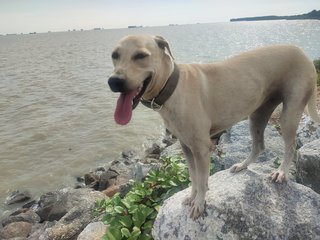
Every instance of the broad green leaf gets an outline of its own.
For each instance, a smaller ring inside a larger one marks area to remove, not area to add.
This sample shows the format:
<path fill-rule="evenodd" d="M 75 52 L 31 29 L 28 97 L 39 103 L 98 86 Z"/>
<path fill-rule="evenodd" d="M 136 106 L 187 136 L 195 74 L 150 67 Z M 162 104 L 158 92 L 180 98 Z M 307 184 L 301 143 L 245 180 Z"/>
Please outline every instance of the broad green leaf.
<path fill-rule="evenodd" d="M 141 206 L 143 206 L 141 211 L 145 219 L 154 211 L 152 208 L 147 207 L 143 205 Z"/>
<path fill-rule="evenodd" d="M 137 205 L 133 205 L 128 208 L 128 212 L 131 214 L 133 214 L 138 211 L 138 206 Z"/>
<path fill-rule="evenodd" d="M 114 209 L 114 211 L 120 214 L 124 213 L 124 208 L 120 206 L 115 206 Z"/>
<path fill-rule="evenodd" d="M 114 205 L 120 205 L 121 203 L 121 199 L 119 195 L 115 195 L 113 198 L 113 201 Z"/>
<path fill-rule="evenodd" d="M 131 228 L 131 227 L 133 223 L 131 217 L 132 216 L 128 216 L 129 215 L 125 216 L 121 216 L 119 220 L 119 221 L 123 226 L 127 228 Z"/>
<path fill-rule="evenodd" d="M 170 182 L 169 180 L 170 185 L 175 186 L 177 186 L 177 184 L 171 180 Z"/>
<path fill-rule="evenodd" d="M 142 229 L 147 231 L 152 229 L 153 225 L 153 221 L 152 220 L 148 220 L 150 221 L 145 222 L 142 227 Z"/>
<path fill-rule="evenodd" d="M 135 226 L 136 227 L 140 228 L 143 223 L 144 223 L 146 218 L 142 212 L 140 211 L 138 211 L 134 213 L 132 219 Z"/>
<path fill-rule="evenodd" d="M 158 212 L 159 212 L 159 211 L 161 207 L 162 206 L 158 205 L 153 208 Z"/>
<path fill-rule="evenodd" d="M 133 227 L 133 229 L 132 234 L 131 232 L 132 237 L 137 237 L 141 234 L 141 230 L 137 227 Z"/>
<path fill-rule="evenodd" d="M 151 235 L 144 233 L 141 235 L 140 234 L 139 240 L 152 240 L 153 238 L 152 239 Z"/>
<path fill-rule="evenodd" d="M 105 209 L 106 212 L 108 213 L 112 213 L 114 209 L 112 205 L 108 205 Z"/>
<path fill-rule="evenodd" d="M 140 198 L 142 197 L 136 194 L 131 194 L 127 196 L 128 201 L 133 202 L 140 202 L 142 198 Z"/>
<path fill-rule="evenodd" d="M 123 237 L 129 238 L 131 235 L 130 231 L 126 228 L 122 228 L 121 231 Z"/>
<path fill-rule="evenodd" d="M 122 199 L 122 203 L 125 207 L 129 209 L 132 204 L 127 198 L 123 198 L 125 199 Z"/>
<path fill-rule="evenodd" d="M 110 227 L 106 234 L 108 240 L 119 240 L 123 237 L 122 236 L 120 229 L 115 227 Z"/>

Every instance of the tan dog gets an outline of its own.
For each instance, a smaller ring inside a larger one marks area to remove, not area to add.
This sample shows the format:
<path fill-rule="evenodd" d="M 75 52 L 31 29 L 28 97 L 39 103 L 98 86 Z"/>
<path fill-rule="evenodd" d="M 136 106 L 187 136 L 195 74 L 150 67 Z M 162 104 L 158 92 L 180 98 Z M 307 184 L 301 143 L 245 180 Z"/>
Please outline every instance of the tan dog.
<path fill-rule="evenodd" d="M 295 149 L 295 135 L 302 114 L 306 106 L 311 117 L 316 121 L 320 122 L 316 109 L 316 71 L 313 64 L 299 48 L 292 46 L 274 46 L 266 47 L 247 52 L 218 63 L 208 64 L 183 64 L 175 65 L 168 43 L 161 37 L 149 36 L 130 36 L 122 39 L 118 44 L 112 54 L 114 71 L 109 79 L 109 84 L 112 91 L 121 93 L 115 113 L 115 120 L 120 124 L 126 124 L 130 121 L 133 108 L 138 104 L 141 97 L 148 100 L 152 108 L 156 108 L 164 120 L 166 126 L 180 141 L 188 163 L 190 175 L 192 182 L 192 194 L 184 203 L 191 205 L 191 217 L 196 220 L 204 210 L 209 168 L 211 143 L 210 136 L 219 133 L 248 116 L 250 120 L 250 131 L 253 141 L 251 154 L 246 160 L 231 167 L 230 172 L 237 172 L 245 168 L 254 161 L 264 149 L 264 130 L 273 111 L 282 102 L 283 108 L 281 116 L 281 127 L 282 135 L 285 145 L 285 154 L 284 159 L 278 170 L 271 174 L 272 180 L 276 182 L 282 182 L 288 180 L 288 173 Z M 179 72 L 177 86 L 162 106 L 158 106 L 151 100 L 160 94 L 167 81 L 171 80 L 174 71 Z"/>

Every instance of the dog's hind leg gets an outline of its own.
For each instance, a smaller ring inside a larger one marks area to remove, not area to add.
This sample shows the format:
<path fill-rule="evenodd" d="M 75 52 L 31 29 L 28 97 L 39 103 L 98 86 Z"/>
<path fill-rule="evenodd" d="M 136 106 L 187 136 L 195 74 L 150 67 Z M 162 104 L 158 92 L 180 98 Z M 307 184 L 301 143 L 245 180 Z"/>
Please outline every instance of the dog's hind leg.
<path fill-rule="evenodd" d="M 296 131 L 303 112 L 304 106 L 303 104 L 297 101 L 293 102 L 293 101 L 289 104 L 284 104 L 282 113 L 280 121 L 281 130 L 283 139 L 285 144 L 285 152 L 284 159 L 279 167 L 277 171 L 273 172 L 271 175 L 272 181 L 278 182 L 280 183 L 288 180 L 288 177 L 290 166 L 296 152 L 296 143 L 295 139 L 296 135 Z"/>
<path fill-rule="evenodd" d="M 271 99 L 265 103 L 253 113 L 250 115 L 249 120 L 250 132 L 252 139 L 252 147 L 251 152 L 248 158 L 242 162 L 235 164 L 230 168 L 230 172 L 235 173 L 247 168 L 248 165 L 256 160 L 261 152 L 265 149 L 264 140 L 264 131 L 267 125 L 269 119 L 274 110 L 281 101 L 276 99 Z"/>
<path fill-rule="evenodd" d="M 180 142 L 182 149 L 187 161 L 187 166 L 188 164 L 190 178 L 192 185 L 191 195 L 184 200 L 183 203 L 183 204 L 187 205 L 191 205 L 191 204 L 195 197 L 197 192 L 196 189 L 197 182 L 196 181 L 196 171 L 194 159 L 193 155 L 189 147 L 184 144 L 184 143 L 180 141 Z"/>

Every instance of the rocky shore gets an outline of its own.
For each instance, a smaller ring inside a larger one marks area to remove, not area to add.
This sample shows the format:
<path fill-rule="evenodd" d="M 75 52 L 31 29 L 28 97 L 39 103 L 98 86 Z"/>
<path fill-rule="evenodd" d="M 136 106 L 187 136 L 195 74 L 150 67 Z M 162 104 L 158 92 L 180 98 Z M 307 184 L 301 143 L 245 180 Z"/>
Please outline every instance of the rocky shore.
<path fill-rule="evenodd" d="M 107 165 L 96 169 L 76 179 L 74 188 L 65 188 L 43 194 L 40 198 L 34 199 L 26 192 L 16 192 L 7 199 L 7 204 L 21 204 L 21 208 L 2 219 L 0 229 L 0 239 L 31 240 L 70 240 L 101 239 L 107 229 L 102 220 L 105 213 L 94 211 L 96 202 L 107 197 L 111 197 L 118 192 L 123 196 L 130 190 L 131 184 L 129 180 L 141 181 L 151 169 L 158 169 L 161 165 L 160 156 L 171 156 L 182 153 L 179 144 L 168 134 L 162 143 L 155 143 L 142 154 L 129 150 L 122 152 L 120 157 Z M 296 160 L 291 172 L 291 180 L 309 186 L 305 187 L 294 186 L 290 189 L 285 190 L 286 195 L 292 192 L 292 198 L 307 191 L 316 206 L 320 207 L 320 174 L 320 127 L 309 120 L 305 116 L 300 125 L 297 135 L 299 149 Z M 223 134 L 217 141 L 217 146 L 212 156 L 215 172 L 220 171 L 222 172 L 212 175 L 226 180 L 230 178 L 228 171 L 222 171 L 228 168 L 234 163 L 243 159 L 250 151 L 250 141 L 248 126 L 248 121 L 242 121 Z M 274 124 L 268 126 L 265 134 L 267 150 L 261 156 L 253 168 L 256 174 L 246 173 L 238 174 L 239 189 L 239 195 L 244 187 L 243 191 L 249 191 L 245 186 L 250 185 L 256 193 L 260 188 L 272 193 L 272 186 L 266 185 L 261 175 L 278 166 L 283 150 L 282 140 L 279 132 Z M 173 208 L 162 208 L 160 215 L 154 226 L 154 239 L 171 239 L 165 236 L 180 236 L 172 239 L 185 239 L 179 237 L 186 234 L 193 239 L 203 239 L 196 231 L 199 226 L 189 229 L 162 228 L 166 226 L 174 226 L 171 219 L 178 219 L 182 222 L 189 221 L 184 215 L 186 211 L 184 208 L 182 212 L 177 211 L 178 218 L 165 218 Z M 223 212 L 222 206 L 213 204 L 209 201 L 209 205 L 214 209 L 220 208 L 222 216 L 226 217 L 225 221 L 230 223 L 233 209 L 224 204 L 226 212 Z M 222 195 L 229 200 L 234 197 L 230 196 L 227 183 L 225 190 L 226 194 L 216 192 L 212 195 Z M 217 219 L 217 216 L 209 216 L 217 213 L 209 209 L 208 216 L 204 219 Z M 241 231 L 235 226 L 229 226 L 227 233 Z M 213 223 L 200 221 L 203 228 Z M 316 237 L 320 237 L 320 229 L 315 227 L 316 231 Z M 313 219 L 309 217 L 309 226 L 313 227 Z M 274 213 L 281 212 L 281 208 L 275 208 Z M 284 199 L 278 197 L 277 201 L 281 204 Z M 181 207 L 178 203 L 174 201 L 174 207 Z M 165 204 L 173 203 L 171 197 Z M 239 213 L 244 220 L 248 216 Z M 257 188 L 253 187 L 254 183 L 258 183 Z M 216 236 L 228 236 L 221 233 Z M 305 220 L 309 216 L 302 215 Z M 223 190 L 216 186 L 217 191 Z M 214 229 L 215 233 L 220 225 Z M 180 198 L 174 195 L 173 199 Z M 249 231 L 246 236 L 251 236 Z M 208 234 L 207 230 L 202 232 Z M 217 178 L 213 182 L 218 182 Z"/>
<path fill-rule="evenodd" d="M 101 213 L 94 211 L 97 201 L 110 197 L 119 192 L 124 196 L 131 188 L 131 184 L 129 180 L 141 181 L 151 169 L 158 169 L 161 165 L 159 159 L 161 153 L 165 153 L 165 149 L 177 140 L 168 134 L 162 141 L 155 142 L 143 153 L 138 153 L 132 150 L 124 150 L 118 158 L 104 166 L 89 172 L 75 179 L 75 186 L 61 189 L 45 193 L 37 199 L 33 199 L 31 195 L 28 191 L 14 191 L 6 200 L 6 205 L 20 206 L 20 208 L 1 219 L 0 232 L 0 239 L 31 240 L 90 240 L 101 239 L 108 228 L 103 224 L 102 219 L 105 213 Z"/>

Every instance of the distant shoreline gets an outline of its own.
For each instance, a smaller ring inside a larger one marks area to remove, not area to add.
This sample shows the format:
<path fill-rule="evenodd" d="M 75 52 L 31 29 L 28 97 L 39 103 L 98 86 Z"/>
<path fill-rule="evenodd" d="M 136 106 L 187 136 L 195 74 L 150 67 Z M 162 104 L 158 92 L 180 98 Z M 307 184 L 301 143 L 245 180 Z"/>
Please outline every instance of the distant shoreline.
<path fill-rule="evenodd" d="M 305 20 L 307 19 L 320 20 L 320 10 L 314 10 L 310 12 L 305 14 L 288 16 L 274 16 L 276 15 L 264 16 L 252 17 L 236 18 L 230 19 L 230 22 L 241 21 L 255 21 L 274 20 Z"/>

